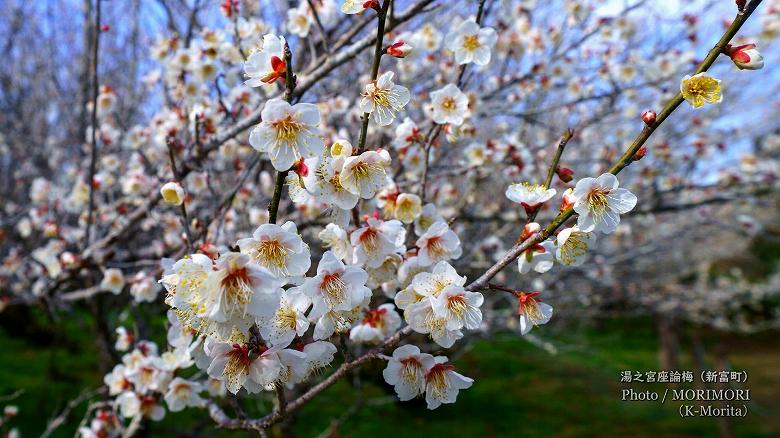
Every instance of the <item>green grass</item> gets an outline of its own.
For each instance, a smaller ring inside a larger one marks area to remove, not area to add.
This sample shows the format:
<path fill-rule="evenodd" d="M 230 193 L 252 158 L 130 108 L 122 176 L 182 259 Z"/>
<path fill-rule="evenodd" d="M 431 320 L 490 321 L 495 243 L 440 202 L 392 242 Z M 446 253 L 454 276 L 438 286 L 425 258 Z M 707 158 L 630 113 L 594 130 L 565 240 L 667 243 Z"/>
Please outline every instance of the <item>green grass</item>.
<path fill-rule="evenodd" d="M 473 387 L 460 393 L 457 403 L 428 412 L 422 399 L 404 403 L 386 402 L 393 390 L 380 381 L 381 363 L 374 364 L 361 372 L 361 397 L 366 403 L 337 426 L 330 425 L 354 400 L 357 392 L 347 380 L 340 382 L 307 405 L 298 413 L 292 427 L 298 437 L 315 436 L 330 427 L 336 435 L 343 437 L 526 436 L 712 436 L 717 434 L 717 423 L 711 418 L 681 419 L 677 414 L 678 403 L 620 402 L 620 392 L 626 385 L 619 383 L 621 370 L 657 370 L 657 343 L 652 321 L 645 319 L 614 319 L 575 328 L 554 324 L 535 332 L 558 348 L 558 354 L 551 355 L 513 334 L 503 334 L 492 340 L 478 340 L 455 361 L 459 372 L 477 379 Z M 80 323 L 67 323 L 63 329 L 68 341 L 41 347 L 27 339 L 0 331 L 0 394 L 9 394 L 22 387 L 26 391 L 12 402 L 20 407 L 20 414 L 12 423 L 26 436 L 36 436 L 44 429 L 46 420 L 85 387 L 98 387 L 102 378 L 96 371 L 96 348 L 90 333 Z M 705 343 L 708 347 L 718 341 L 729 349 L 729 356 L 735 369 L 747 369 L 753 399 L 747 419 L 733 419 L 732 426 L 736 436 L 780 436 L 780 366 L 780 351 L 776 350 L 775 332 L 748 338 L 707 333 Z M 152 425 L 148 436 L 194 436 L 236 435 L 214 429 L 203 411 L 190 409 L 182 413 L 169 414 L 162 423 Z M 56 436 L 71 436 L 84 411 L 82 405 Z M 682 336 L 681 369 L 692 369 L 687 337 Z M 663 391 L 662 384 L 633 384 L 636 390 L 653 389 Z M 249 406 L 249 413 L 267 411 L 266 407 Z"/>

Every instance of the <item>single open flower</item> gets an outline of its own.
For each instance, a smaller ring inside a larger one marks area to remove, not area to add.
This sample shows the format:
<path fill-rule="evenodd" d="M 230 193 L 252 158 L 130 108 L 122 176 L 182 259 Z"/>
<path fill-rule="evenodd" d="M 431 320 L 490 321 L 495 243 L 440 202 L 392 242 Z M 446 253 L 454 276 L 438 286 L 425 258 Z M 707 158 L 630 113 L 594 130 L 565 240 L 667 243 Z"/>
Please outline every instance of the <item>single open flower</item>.
<path fill-rule="evenodd" d="M 693 76 L 687 75 L 681 80 L 681 92 L 683 97 L 692 107 L 697 108 L 701 107 L 706 103 L 715 104 L 722 101 L 721 85 L 721 81 L 710 76 L 707 73 L 703 72 Z"/>
<path fill-rule="evenodd" d="M 579 215 L 577 225 L 583 232 L 600 232 L 607 234 L 614 232 L 620 221 L 620 214 L 624 214 L 633 209 L 637 202 L 637 197 L 625 188 L 618 188 L 618 179 L 612 174 L 606 173 L 596 178 L 584 178 L 579 181 L 574 188 L 573 195 L 577 200 L 573 207 L 575 212 Z"/>
<path fill-rule="evenodd" d="M 380 76 L 377 80 L 366 85 L 359 105 L 361 110 L 365 113 L 370 113 L 375 123 L 381 126 L 386 126 L 392 123 L 397 114 L 410 100 L 411 95 L 408 89 L 402 86 L 394 84 L 393 80 L 394 72 L 388 71 Z"/>

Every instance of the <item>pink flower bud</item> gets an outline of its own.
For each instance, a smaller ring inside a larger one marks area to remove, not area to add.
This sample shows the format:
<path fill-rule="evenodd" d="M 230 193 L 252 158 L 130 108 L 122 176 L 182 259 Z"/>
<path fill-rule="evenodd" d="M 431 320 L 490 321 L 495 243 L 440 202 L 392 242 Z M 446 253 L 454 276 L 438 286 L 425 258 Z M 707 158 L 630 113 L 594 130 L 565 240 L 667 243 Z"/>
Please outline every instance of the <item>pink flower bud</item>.
<path fill-rule="evenodd" d="M 647 126 L 651 126 L 655 123 L 657 114 L 652 110 L 648 110 L 643 113 L 641 117 L 643 121 Z"/>
<path fill-rule="evenodd" d="M 387 48 L 386 53 L 391 56 L 398 58 L 404 58 L 409 55 L 413 48 L 403 40 L 399 40 L 391 45 Z"/>
<path fill-rule="evenodd" d="M 633 161 L 638 161 L 642 159 L 646 154 L 647 152 L 647 147 L 645 146 L 641 146 L 637 151 L 632 158 Z"/>
<path fill-rule="evenodd" d="M 559 211 L 563 211 L 571 207 L 576 203 L 577 199 L 573 194 L 573 190 L 571 188 L 566 190 L 563 194 L 561 207 Z"/>
<path fill-rule="evenodd" d="M 566 183 L 570 182 L 573 178 L 573 174 L 574 174 L 573 170 L 565 167 L 560 167 L 560 166 L 555 169 L 555 171 L 561 181 Z"/>
<path fill-rule="evenodd" d="M 756 44 L 748 44 L 734 47 L 728 45 L 725 50 L 728 55 L 739 69 L 746 70 L 757 70 L 763 68 L 764 64 L 763 56 L 761 54 L 756 48 Z"/>

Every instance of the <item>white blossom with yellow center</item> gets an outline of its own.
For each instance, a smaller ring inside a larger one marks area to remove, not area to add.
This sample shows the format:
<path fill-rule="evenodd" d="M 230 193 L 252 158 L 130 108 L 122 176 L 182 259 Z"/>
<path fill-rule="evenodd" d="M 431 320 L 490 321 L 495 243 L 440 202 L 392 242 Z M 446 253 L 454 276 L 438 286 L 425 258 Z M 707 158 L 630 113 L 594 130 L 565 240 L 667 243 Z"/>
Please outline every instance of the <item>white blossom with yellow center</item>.
<path fill-rule="evenodd" d="M 251 131 L 249 141 L 253 148 L 261 152 L 268 153 L 275 169 L 281 171 L 287 170 L 301 157 L 307 158 L 321 156 L 324 150 L 324 145 L 319 133 L 320 114 L 316 105 L 305 103 L 291 105 L 285 101 L 277 98 L 268 101 L 261 112 L 262 122 Z"/>
<path fill-rule="evenodd" d="M 492 28 L 488 27 L 480 28 L 479 24 L 472 20 L 465 20 L 445 37 L 447 49 L 454 53 L 455 61 L 459 64 L 464 64 L 473 63 L 479 66 L 487 65 L 491 59 L 491 51 L 497 40 L 497 32 Z"/>
<path fill-rule="evenodd" d="M 614 174 L 606 173 L 596 178 L 584 178 L 578 181 L 572 193 L 576 200 L 573 209 L 579 215 L 577 225 L 583 232 L 600 232 L 606 234 L 614 232 L 620 222 L 620 214 L 624 214 L 633 209 L 637 202 L 636 196 L 624 188 L 618 188 L 619 183 Z"/>

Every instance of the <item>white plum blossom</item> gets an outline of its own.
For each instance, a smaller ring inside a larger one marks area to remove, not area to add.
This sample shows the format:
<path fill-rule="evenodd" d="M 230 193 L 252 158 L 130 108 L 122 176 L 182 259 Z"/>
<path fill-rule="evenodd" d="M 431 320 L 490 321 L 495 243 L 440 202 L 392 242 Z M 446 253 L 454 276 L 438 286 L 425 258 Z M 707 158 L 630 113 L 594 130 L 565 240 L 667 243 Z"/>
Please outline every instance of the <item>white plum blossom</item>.
<path fill-rule="evenodd" d="M 116 328 L 115 333 L 117 334 L 117 338 L 114 347 L 116 350 L 121 352 L 126 351 L 131 347 L 133 343 L 134 337 L 133 333 L 128 331 L 125 327 L 120 326 Z"/>
<path fill-rule="evenodd" d="M 277 98 L 267 101 L 261 113 L 262 122 L 251 131 L 249 141 L 253 148 L 259 151 L 268 153 L 275 169 L 281 171 L 288 170 L 297 159 L 320 156 L 324 149 L 324 144 L 319 135 L 320 114 L 316 105 L 305 103 L 292 104 Z"/>
<path fill-rule="evenodd" d="M 311 158 L 304 160 L 308 170 L 308 174 L 303 179 L 304 184 L 308 192 L 323 202 L 334 205 L 339 208 L 344 210 L 348 210 L 355 207 L 360 198 L 359 193 L 348 190 L 341 185 L 340 174 L 342 170 L 344 162 L 344 157 L 333 158 L 325 157 L 319 158 Z"/>
<path fill-rule="evenodd" d="M 346 231 L 337 225 L 330 222 L 318 235 L 319 239 L 323 242 L 324 246 L 330 250 L 338 258 L 343 261 L 348 260 L 352 260 L 352 248 L 349 237 Z"/>
<path fill-rule="evenodd" d="M 451 329 L 446 316 L 437 316 L 433 308 L 431 300 L 423 298 L 423 299 L 413 304 L 409 305 L 405 312 L 405 317 L 409 325 L 415 332 L 429 335 L 431 339 L 439 345 L 445 348 L 450 348 L 458 340 L 464 336 L 461 329 Z"/>
<path fill-rule="evenodd" d="M 393 210 L 394 217 L 406 224 L 414 222 L 416 218 L 420 216 L 422 212 L 422 202 L 420 197 L 414 194 L 406 193 L 402 193 L 396 198 L 394 212 Z"/>
<path fill-rule="evenodd" d="M 457 126 L 461 125 L 469 114 L 468 105 L 468 98 L 455 84 L 449 84 L 444 87 L 430 93 L 432 104 L 432 119 L 439 124 L 449 124 Z"/>
<path fill-rule="evenodd" d="M 370 290 L 365 286 L 368 276 L 364 270 L 353 266 L 346 266 L 330 251 L 325 251 L 319 263 L 316 276 L 308 279 L 302 284 L 302 290 L 312 299 L 313 308 L 309 316 L 312 319 L 317 319 L 329 310 L 342 311 L 349 311 L 361 303 L 366 295 L 370 296 Z"/>
<path fill-rule="evenodd" d="M 103 278 L 100 284 L 100 289 L 109 291 L 116 295 L 120 294 L 124 288 L 126 282 L 121 270 L 116 268 L 110 268 L 105 270 L 103 274 Z"/>
<path fill-rule="evenodd" d="M 302 351 L 305 355 L 306 371 L 302 378 L 302 379 L 308 377 L 309 375 L 318 373 L 331 364 L 338 349 L 330 342 L 320 340 L 305 344 Z"/>
<path fill-rule="evenodd" d="M 371 199 L 385 184 L 387 176 L 387 170 L 390 165 L 391 160 L 388 152 L 384 150 L 379 151 L 366 151 L 359 155 L 349 157 L 346 159 L 339 175 L 339 183 L 344 189 L 365 199 Z"/>
<path fill-rule="evenodd" d="M 471 20 L 466 20 L 450 32 L 445 39 L 446 41 L 446 48 L 454 53 L 457 64 L 467 64 L 472 62 L 479 66 L 487 65 L 491 59 L 491 51 L 497 40 L 497 32 L 492 28 L 488 27 L 480 28 L 479 24 Z"/>
<path fill-rule="evenodd" d="M 572 195 L 577 199 L 573 207 L 575 212 L 579 215 L 577 225 L 583 232 L 600 232 L 606 234 L 614 232 L 620 222 L 620 215 L 631 211 L 637 203 L 637 197 L 625 188 L 618 188 L 619 183 L 614 174 L 605 173 L 597 178 L 584 178 L 577 182 Z"/>
<path fill-rule="evenodd" d="M 453 330 L 464 328 L 474 330 L 480 327 L 482 320 L 482 313 L 479 307 L 484 303 L 484 298 L 482 294 L 478 292 L 471 292 L 466 290 L 460 286 L 452 285 L 444 288 L 436 297 L 432 299 L 433 312 L 438 317 L 444 318 L 447 323 L 448 329 Z"/>
<path fill-rule="evenodd" d="M 344 0 L 341 7 L 341 11 L 346 14 L 357 14 L 363 12 L 365 9 L 364 4 L 368 3 L 364 0 Z"/>
<path fill-rule="evenodd" d="M 507 198 L 514 202 L 520 203 L 529 214 L 537 209 L 541 205 L 551 199 L 558 192 L 554 189 L 535 184 L 524 183 L 510 184 L 505 193 Z"/>
<path fill-rule="evenodd" d="M 539 244 L 533 245 L 519 255 L 518 259 L 518 269 L 521 274 L 525 274 L 533 270 L 539 273 L 544 273 L 550 270 L 554 266 L 555 252 L 554 244 L 548 240 Z"/>
<path fill-rule="evenodd" d="M 270 318 L 259 318 L 258 325 L 262 337 L 275 346 L 287 347 L 296 336 L 303 336 L 309 326 L 309 320 L 306 318 L 305 313 L 311 305 L 311 299 L 299 288 L 291 288 L 282 292 L 279 307 Z"/>
<path fill-rule="evenodd" d="M 398 396 L 401 401 L 406 401 L 411 400 L 425 392 L 426 385 L 425 372 L 426 374 L 425 364 L 429 364 L 433 362 L 433 356 L 426 353 L 422 353 L 417 346 L 409 344 L 396 348 L 388 362 L 387 366 L 383 371 L 383 377 L 388 384 L 393 385 Z"/>
<path fill-rule="evenodd" d="M 187 407 L 202 407 L 206 401 L 198 395 L 202 391 L 202 387 L 200 383 L 177 377 L 172 380 L 168 386 L 168 390 L 165 394 L 164 398 L 168 407 L 171 412 L 177 412 L 182 410 Z"/>
<path fill-rule="evenodd" d="M 461 243 L 456 233 L 450 229 L 446 222 L 441 221 L 433 224 L 417 239 L 416 244 L 419 250 L 417 256 L 421 265 L 427 266 L 442 260 L 458 259 L 462 253 Z"/>
<path fill-rule="evenodd" d="M 473 379 L 464 376 L 456 372 L 454 366 L 448 363 L 448 358 L 444 356 L 438 356 L 424 359 L 426 387 L 425 388 L 427 408 L 433 410 L 442 404 L 455 403 L 459 390 L 469 388 L 473 383 Z"/>
<path fill-rule="evenodd" d="M 161 187 L 160 192 L 164 202 L 169 205 L 177 206 L 182 204 L 185 198 L 185 194 L 184 190 L 181 185 L 177 182 L 168 182 Z"/>
<path fill-rule="evenodd" d="M 405 249 L 403 242 L 405 241 L 406 231 L 398 220 L 383 221 L 372 217 L 367 220 L 365 226 L 354 231 L 350 236 L 351 243 L 354 248 L 353 264 L 362 266 L 364 265 L 370 268 L 378 268 L 385 260 L 390 255 L 394 253 L 402 253 Z"/>
<path fill-rule="evenodd" d="M 350 332 L 350 340 L 360 343 L 378 343 L 390 336 L 401 326 L 401 318 L 395 310 L 395 306 L 389 303 L 381 305 L 376 309 L 370 310 L 366 312 L 362 321 L 354 326 Z"/>
<path fill-rule="evenodd" d="M 265 268 L 250 262 L 250 257 L 245 254 L 230 252 L 222 255 L 216 262 L 215 267 L 203 284 L 204 294 L 199 315 L 209 320 L 212 324 L 213 330 L 223 338 L 228 338 L 235 329 L 245 334 L 256 318 L 272 315 L 279 303 L 282 281 Z"/>
<path fill-rule="evenodd" d="M 522 335 L 528 334 L 534 326 L 545 324 L 552 318 L 553 309 L 551 305 L 541 302 L 537 297 L 541 292 L 533 292 L 527 293 L 521 292 L 518 298 L 519 327 Z"/>
<path fill-rule="evenodd" d="M 419 216 L 414 220 L 414 232 L 419 236 L 425 233 L 430 226 L 438 222 L 445 222 L 444 218 L 438 213 L 436 206 L 432 203 L 428 203 L 423 207 Z"/>
<path fill-rule="evenodd" d="M 252 238 L 239 239 L 237 243 L 242 253 L 251 257 L 252 261 L 264 267 L 284 281 L 305 275 L 311 264 L 309 245 L 306 245 L 298 234 L 296 225 L 289 221 L 280 226 L 276 224 L 262 224 L 254 232 Z"/>
<path fill-rule="evenodd" d="M 576 224 L 559 232 L 555 241 L 557 249 L 555 254 L 558 261 L 565 265 L 574 266 L 579 266 L 584 263 L 587 250 L 596 242 L 597 234 L 583 232 Z"/>
<path fill-rule="evenodd" d="M 392 81 L 394 74 L 391 70 L 383 74 L 375 81 L 366 85 L 359 105 L 361 110 L 365 113 L 371 114 L 372 120 L 380 126 L 386 126 L 391 124 L 396 117 L 396 113 L 402 110 L 408 103 L 411 97 L 409 90 L 403 86 L 397 85 Z"/>
<path fill-rule="evenodd" d="M 312 20 L 311 20 L 309 11 L 306 3 L 302 3 L 298 8 L 292 8 L 287 11 L 287 28 L 289 32 L 302 38 L 304 38 L 308 35 L 311 25 Z"/>

